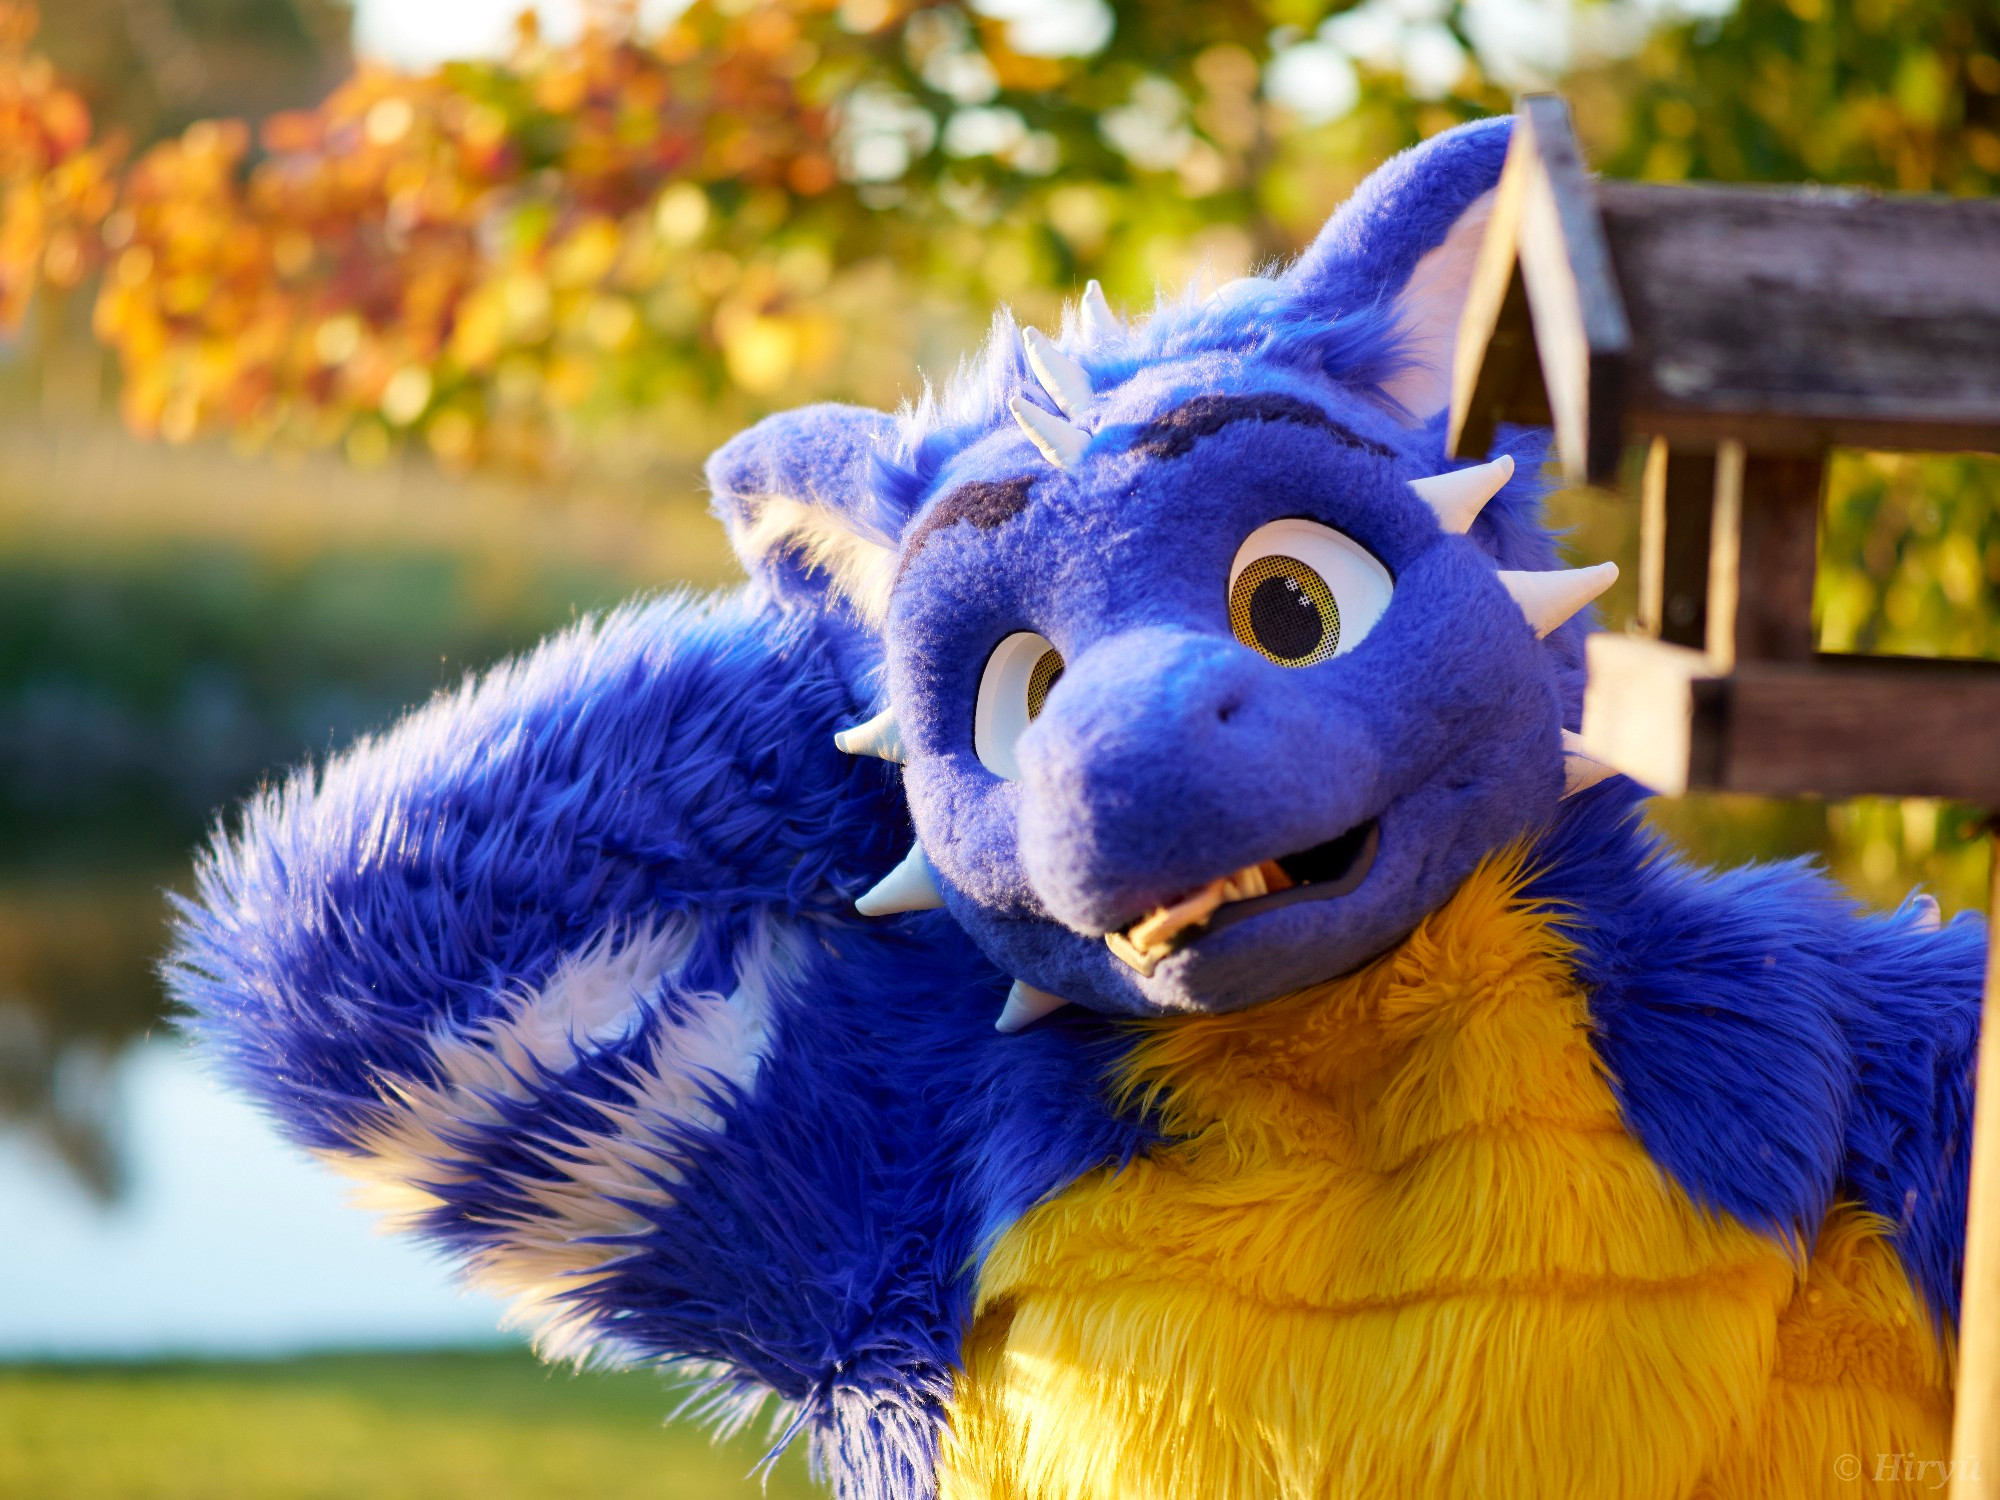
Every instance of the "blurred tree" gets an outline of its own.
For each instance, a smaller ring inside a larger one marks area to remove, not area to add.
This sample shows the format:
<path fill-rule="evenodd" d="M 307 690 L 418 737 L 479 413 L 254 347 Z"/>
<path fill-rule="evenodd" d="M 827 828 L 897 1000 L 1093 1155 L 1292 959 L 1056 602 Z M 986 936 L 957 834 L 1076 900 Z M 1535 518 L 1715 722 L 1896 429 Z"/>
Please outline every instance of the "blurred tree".
<path fill-rule="evenodd" d="M 44 11 L 40 45 L 57 68 L 77 83 L 94 114 L 106 125 L 145 143 L 178 131 L 200 118 L 238 114 L 257 115 L 319 99 L 352 69 L 348 40 L 353 18 L 348 0 L 67 0 Z"/>
<path fill-rule="evenodd" d="M 66 291 L 78 285 L 97 263 L 97 228 L 117 199 L 116 169 L 124 153 L 116 137 L 94 144 L 91 115 L 81 96 L 60 79 L 47 59 L 30 49 L 37 20 L 32 10 L 0 4 L 0 331 L 19 326 L 38 288 Z"/>
<path fill-rule="evenodd" d="M 422 77 L 365 67 L 314 111 L 269 116 L 257 132 L 234 121 L 199 122 L 134 162 L 116 208 L 84 226 L 107 267 L 95 327 L 123 366 L 122 409 L 132 427 L 177 441 L 220 427 L 254 442 L 341 443 L 362 462 L 420 436 L 443 462 L 542 470 L 580 451 L 693 452 L 767 405 L 821 395 L 894 400 L 930 339 L 963 344 L 995 298 L 1044 316 L 1088 274 L 1140 296 L 1202 264 L 1223 278 L 1296 247 L 1367 162 L 1429 130 L 1503 104 L 1443 18 L 1422 24 L 1432 49 L 1422 97 L 1387 85 L 1361 94 L 1354 69 L 1300 29 L 1315 9 L 1292 0 L 1225 0 L 1186 6 L 903 4 L 885 0 L 703 0 L 662 31 L 638 35 L 628 11 L 602 9 L 575 44 L 549 45 L 526 20 L 507 59 L 454 64 Z M 1263 94 L 1275 45 L 1307 113 L 1347 116 L 1321 131 Z"/>

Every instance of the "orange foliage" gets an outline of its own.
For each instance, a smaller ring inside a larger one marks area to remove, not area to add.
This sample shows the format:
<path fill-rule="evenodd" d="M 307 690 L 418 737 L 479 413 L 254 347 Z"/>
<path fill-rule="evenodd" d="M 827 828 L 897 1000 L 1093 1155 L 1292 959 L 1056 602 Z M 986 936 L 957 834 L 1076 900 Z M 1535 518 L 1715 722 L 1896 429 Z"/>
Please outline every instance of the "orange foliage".
<path fill-rule="evenodd" d="M 115 172 L 123 150 L 116 140 L 93 145 L 90 112 L 81 98 L 59 81 L 47 59 L 29 50 L 38 22 L 34 7 L 0 0 L 0 332 L 16 328 L 39 284 L 63 290 L 76 286 L 98 264 L 97 227 L 116 200 Z"/>
<path fill-rule="evenodd" d="M 453 64 L 423 77 L 365 67 L 316 109 L 267 119 L 252 166 L 250 129 L 238 121 L 202 122 L 147 151 L 128 171 L 114 212 L 97 206 L 108 265 L 96 307 L 95 332 L 120 358 L 124 415 L 135 431 L 178 441 L 212 428 L 329 442 L 356 430 L 380 449 L 391 431 L 422 431 L 447 462 L 470 462 L 483 442 L 526 444 L 506 457 L 536 466 L 543 438 L 532 421 L 499 435 L 490 420 L 512 386 L 517 405 L 565 407 L 588 399 L 599 378 L 598 357 L 644 336 L 632 296 L 660 280 L 662 253 L 682 252 L 688 280 L 708 201 L 673 186 L 719 184 L 731 196 L 776 195 L 778 213 L 834 183 L 827 110 L 801 98 L 793 82 L 817 57 L 789 4 L 767 3 L 727 18 L 704 12 L 643 43 L 621 27 L 596 25 L 573 45 L 547 45 L 525 18 L 505 61 Z M 22 51 L 15 73 L 43 78 L 49 145 L 93 162 L 80 103 Z M 36 158 L 19 173 L 28 199 L 61 180 Z M 33 133 L 0 123 L 0 162 L 32 148 Z M 23 246 L 47 238 L 31 221 L 18 234 Z"/>

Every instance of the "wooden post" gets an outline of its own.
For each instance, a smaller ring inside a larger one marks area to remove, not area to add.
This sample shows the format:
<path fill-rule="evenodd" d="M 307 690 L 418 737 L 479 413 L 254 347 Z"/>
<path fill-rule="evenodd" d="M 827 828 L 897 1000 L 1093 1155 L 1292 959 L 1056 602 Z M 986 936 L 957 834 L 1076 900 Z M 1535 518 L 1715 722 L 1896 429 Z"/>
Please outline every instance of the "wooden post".
<path fill-rule="evenodd" d="M 1811 660 L 1815 645 L 1813 605 L 1819 522 L 1823 488 L 1823 462 L 1820 455 L 1778 455 L 1752 451 L 1745 456 L 1742 483 L 1739 590 L 1734 627 L 1736 660 Z"/>
<path fill-rule="evenodd" d="M 1961 1295 L 1950 1495 L 1958 1500 L 1987 1495 L 1987 1476 L 2000 1483 L 2000 943 L 1991 939 L 2000 928 L 2000 822 L 1988 824 L 1993 863 L 1989 878 L 1989 945 L 1976 1080 L 1971 1168 Z"/>
<path fill-rule="evenodd" d="M 1714 454 L 1675 448 L 1657 437 L 1650 447 L 1642 486 L 1640 624 L 1644 632 L 1669 643 L 1700 649 L 1706 645 L 1711 536 L 1716 493 L 1717 466 Z"/>
<path fill-rule="evenodd" d="M 1740 660 L 1804 661 L 1812 658 L 1815 642 L 1812 611 L 1823 466 L 1820 457 L 1746 453 L 1740 442 L 1728 440 L 1719 445 L 1708 586 L 1707 650 L 1724 671 Z"/>

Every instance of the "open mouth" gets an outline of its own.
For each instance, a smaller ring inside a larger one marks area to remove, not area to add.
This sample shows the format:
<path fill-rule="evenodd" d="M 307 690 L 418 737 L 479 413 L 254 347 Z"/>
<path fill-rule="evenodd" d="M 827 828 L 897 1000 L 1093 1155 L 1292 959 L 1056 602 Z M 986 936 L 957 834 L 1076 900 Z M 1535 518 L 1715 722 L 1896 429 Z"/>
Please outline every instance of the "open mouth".
<path fill-rule="evenodd" d="M 1160 962 L 1201 935 L 1279 906 L 1348 894 L 1358 886 L 1372 867 L 1379 845 L 1379 820 L 1372 819 L 1312 848 L 1241 868 L 1147 914 L 1121 930 L 1107 934 L 1105 940 L 1112 953 L 1143 976 L 1150 977 Z"/>

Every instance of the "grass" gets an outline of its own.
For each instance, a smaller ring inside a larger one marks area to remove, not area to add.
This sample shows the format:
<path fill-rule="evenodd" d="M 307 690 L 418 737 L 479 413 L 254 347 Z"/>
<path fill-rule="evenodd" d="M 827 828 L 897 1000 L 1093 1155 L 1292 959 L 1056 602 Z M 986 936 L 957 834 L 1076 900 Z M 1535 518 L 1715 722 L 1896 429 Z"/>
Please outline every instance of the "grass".
<path fill-rule="evenodd" d="M 141 1365 L 0 1367 L 0 1495 L 53 1500 L 704 1500 L 765 1494 L 776 1500 L 814 1496 L 799 1448 L 786 1454 L 764 1488 L 750 1473 L 764 1449 L 752 1434 L 718 1446 L 691 1425 L 661 1425 L 676 1398 L 660 1377 L 649 1373 L 577 1374 L 540 1365 L 522 1350 L 490 1353 L 331 1355 L 268 1363 L 179 1362 Z"/>

